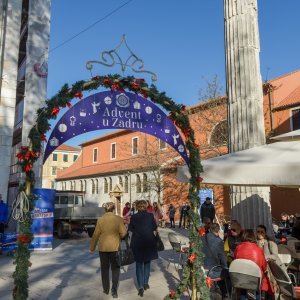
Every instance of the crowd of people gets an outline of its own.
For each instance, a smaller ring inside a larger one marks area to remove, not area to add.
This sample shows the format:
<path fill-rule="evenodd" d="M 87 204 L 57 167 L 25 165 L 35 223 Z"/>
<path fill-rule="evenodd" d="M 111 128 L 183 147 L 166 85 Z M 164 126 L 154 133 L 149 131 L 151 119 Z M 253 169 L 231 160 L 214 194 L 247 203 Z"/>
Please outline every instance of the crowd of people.
<path fill-rule="evenodd" d="M 218 282 L 223 298 L 227 293 L 231 291 L 231 284 L 229 274 L 229 267 L 233 260 L 238 259 L 246 259 L 252 261 L 258 265 L 261 271 L 262 279 L 262 292 L 264 295 L 264 299 L 275 299 L 276 289 L 276 283 L 268 266 L 268 261 L 273 260 L 281 268 L 286 271 L 286 266 L 282 263 L 278 254 L 278 246 L 275 241 L 268 237 L 266 226 L 262 224 L 253 229 L 244 229 L 236 219 L 231 221 L 228 229 L 225 233 L 224 238 L 220 238 L 220 225 L 216 223 L 211 223 L 207 217 L 203 222 L 206 234 L 202 238 L 203 242 L 204 262 L 204 267 L 210 278 L 224 278 L 224 280 Z M 290 231 L 295 238 L 300 238 L 297 235 L 299 228 L 298 219 L 294 219 L 292 230 L 286 223 L 285 229 L 289 228 Z M 239 299 L 247 299 L 246 291 L 240 290 Z M 217 265 L 221 266 L 218 268 L 212 268 Z M 287 221 L 284 217 L 283 221 Z"/>
<path fill-rule="evenodd" d="M 119 282 L 120 268 L 117 262 L 117 254 L 120 248 L 121 239 L 127 239 L 130 232 L 130 244 L 136 265 L 136 274 L 138 295 L 143 297 L 145 291 L 150 288 L 149 283 L 151 261 L 158 258 L 157 241 L 157 226 L 165 227 L 168 222 L 171 228 L 175 228 L 175 216 L 177 209 L 179 213 L 178 228 L 189 228 L 189 213 L 190 207 L 187 202 L 176 208 L 173 204 L 160 206 L 157 202 L 151 203 L 145 200 L 140 200 L 133 203 L 126 203 L 121 216 L 114 215 L 115 205 L 108 202 L 105 206 L 106 213 L 98 221 L 90 245 L 90 251 L 95 252 L 97 242 L 100 258 L 103 293 L 109 294 L 110 290 L 109 272 L 110 268 L 112 272 L 112 286 L 111 293 L 114 298 L 118 298 L 117 291 Z M 203 225 L 205 233 L 202 237 L 204 258 L 204 268 L 210 278 L 225 278 L 217 283 L 224 298 L 231 290 L 231 284 L 229 274 L 229 267 L 234 259 L 246 259 L 255 263 L 261 269 L 262 283 L 262 291 L 266 299 L 274 299 L 276 283 L 268 269 L 268 261 L 272 260 L 278 264 L 281 268 L 286 269 L 279 256 L 277 243 L 266 235 L 270 230 L 263 223 L 254 229 L 243 229 L 238 220 L 232 220 L 221 234 L 220 224 L 214 222 L 215 218 L 215 208 L 208 196 L 199 209 L 199 216 Z M 287 233 L 291 233 L 299 239 L 300 216 L 289 216 L 282 214 L 277 232 L 286 230 Z M 247 299 L 246 291 L 240 290 L 239 299 Z M 214 268 L 217 264 L 221 267 Z"/>

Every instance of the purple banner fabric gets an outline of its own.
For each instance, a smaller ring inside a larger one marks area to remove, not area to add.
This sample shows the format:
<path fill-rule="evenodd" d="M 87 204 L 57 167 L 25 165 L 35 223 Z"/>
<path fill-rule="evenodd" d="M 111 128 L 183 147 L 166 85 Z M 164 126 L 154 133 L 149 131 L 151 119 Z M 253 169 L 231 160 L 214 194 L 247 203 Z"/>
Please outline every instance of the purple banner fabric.
<path fill-rule="evenodd" d="M 57 147 L 74 137 L 87 132 L 103 129 L 126 129 L 138 131 L 146 133 L 156 137 L 164 141 L 176 150 L 182 157 L 189 166 L 189 161 L 184 143 L 177 129 L 173 123 L 162 110 L 149 100 L 133 93 L 125 92 L 117 92 L 108 91 L 96 93 L 80 101 L 65 113 L 55 126 L 50 136 L 45 150 L 44 163 L 49 156 Z"/>

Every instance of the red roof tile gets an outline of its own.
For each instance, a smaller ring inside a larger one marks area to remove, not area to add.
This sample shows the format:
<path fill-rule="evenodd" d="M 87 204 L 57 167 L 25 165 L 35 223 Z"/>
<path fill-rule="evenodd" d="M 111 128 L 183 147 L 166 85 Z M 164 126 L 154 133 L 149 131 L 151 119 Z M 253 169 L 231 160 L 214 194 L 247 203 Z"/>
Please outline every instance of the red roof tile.
<path fill-rule="evenodd" d="M 290 94 L 283 100 L 277 105 L 273 108 L 276 110 L 277 109 L 281 109 L 290 106 L 294 106 L 298 104 L 300 104 L 300 83 L 299 81 L 299 86 Z"/>
<path fill-rule="evenodd" d="M 55 151 L 74 151 L 79 152 L 82 150 L 79 148 L 77 148 L 69 145 L 64 144 L 60 145 L 57 149 L 56 147 Z"/>
<path fill-rule="evenodd" d="M 141 170 L 149 168 L 153 168 L 155 166 L 161 165 L 169 160 L 175 159 L 178 155 L 176 152 L 171 150 L 172 151 L 163 151 L 160 155 L 156 155 L 152 158 L 154 159 L 142 157 L 144 156 L 123 160 L 110 162 L 108 163 L 91 165 L 86 167 L 82 167 L 82 160 L 81 155 L 73 165 L 66 169 L 58 172 L 56 180 L 63 180 L 67 179 L 76 178 L 89 177 L 98 175 L 118 173 L 133 170 Z"/>

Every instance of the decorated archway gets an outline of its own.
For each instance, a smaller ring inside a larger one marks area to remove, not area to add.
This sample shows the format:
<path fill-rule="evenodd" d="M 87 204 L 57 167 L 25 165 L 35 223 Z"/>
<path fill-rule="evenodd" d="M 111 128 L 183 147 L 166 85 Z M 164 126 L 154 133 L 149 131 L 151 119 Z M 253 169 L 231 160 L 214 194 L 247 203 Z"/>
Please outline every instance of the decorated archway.
<path fill-rule="evenodd" d="M 190 125 L 185 106 L 181 104 L 177 104 L 163 92 L 159 92 L 154 84 L 148 85 L 145 80 L 130 76 L 126 77 L 117 74 L 104 76 L 95 76 L 89 81 L 78 81 L 70 87 L 65 84 L 58 93 L 46 102 L 46 106 L 38 110 L 36 123 L 29 132 L 29 145 L 21 147 L 20 151 L 17 155 L 22 171 L 25 175 L 25 183 L 20 186 L 19 192 L 28 199 L 29 209 L 25 207 L 19 207 L 22 218 L 19 222 L 19 233 L 15 258 L 16 270 L 13 275 L 15 284 L 13 295 L 14 299 L 28 299 L 28 270 L 31 265 L 29 246 L 32 239 L 31 226 L 32 222 L 31 213 L 35 199 L 32 193 L 34 185 L 34 163 L 39 159 L 43 143 L 46 139 L 45 134 L 51 129 L 49 121 L 56 118 L 61 108 L 68 107 L 69 109 L 54 127 L 45 150 L 44 160 L 61 144 L 73 137 L 82 133 L 103 128 L 120 128 L 137 130 L 153 135 L 163 140 L 175 149 L 188 164 L 191 176 L 189 190 L 191 229 L 190 227 L 188 258 L 183 271 L 183 277 L 176 290 L 172 290 L 164 299 L 179 299 L 185 291 L 191 289 L 193 300 L 202 299 L 209 299 L 209 293 L 206 285 L 206 281 L 202 266 L 203 262 L 200 221 L 198 214 L 199 197 L 198 193 L 200 188 L 202 168 L 197 144 L 195 143 L 194 132 Z M 80 101 L 73 107 L 71 103 L 72 99 L 77 98 L 82 99 L 84 93 L 96 90 L 101 87 L 105 88 L 109 91 L 97 93 Z M 169 112 L 168 117 L 157 105 Z M 182 132 L 180 136 L 178 129 Z"/>

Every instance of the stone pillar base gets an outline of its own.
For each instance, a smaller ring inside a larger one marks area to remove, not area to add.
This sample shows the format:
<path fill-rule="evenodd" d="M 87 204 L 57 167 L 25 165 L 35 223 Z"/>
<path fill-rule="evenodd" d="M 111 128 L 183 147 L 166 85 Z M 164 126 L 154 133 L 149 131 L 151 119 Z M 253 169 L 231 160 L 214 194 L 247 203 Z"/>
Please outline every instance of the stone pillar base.
<path fill-rule="evenodd" d="M 243 228 L 248 229 L 256 229 L 256 226 L 262 224 L 266 226 L 270 236 L 273 236 L 272 219 L 271 213 L 270 198 L 270 187 L 258 187 L 236 186 L 232 186 L 230 194 L 231 208 L 231 215 L 232 219 L 237 220 L 241 224 Z"/>

